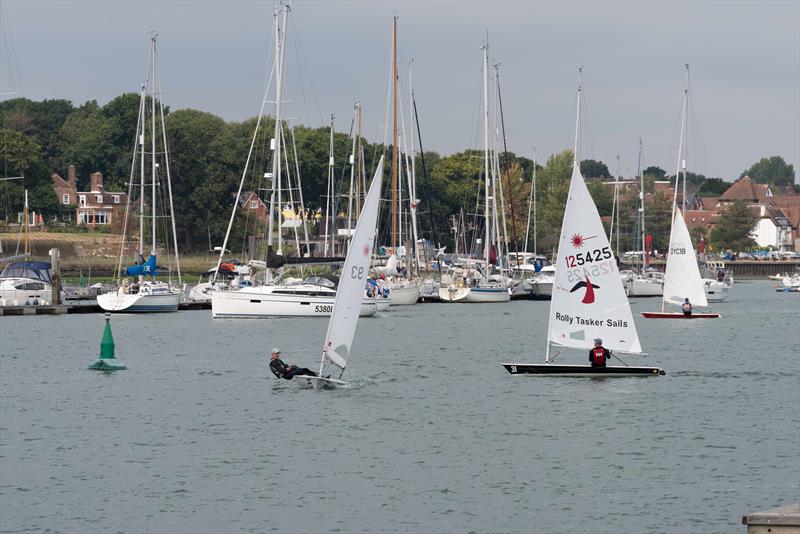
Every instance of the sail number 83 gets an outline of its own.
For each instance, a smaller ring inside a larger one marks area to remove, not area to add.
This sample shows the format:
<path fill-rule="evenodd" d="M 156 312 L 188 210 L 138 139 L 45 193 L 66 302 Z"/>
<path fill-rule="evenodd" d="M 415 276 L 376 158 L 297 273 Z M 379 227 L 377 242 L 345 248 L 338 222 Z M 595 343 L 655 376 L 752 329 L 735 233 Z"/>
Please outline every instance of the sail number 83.
<path fill-rule="evenodd" d="M 353 266 L 351 269 L 351 278 L 361 280 L 363 280 L 365 269 L 366 268 L 362 267 Z"/>
<path fill-rule="evenodd" d="M 584 253 L 578 253 L 574 255 L 567 255 L 565 259 L 568 268 L 572 268 L 586 264 L 600 261 L 612 258 L 612 254 L 609 247 L 604 247 L 600 249 L 591 250 Z"/>

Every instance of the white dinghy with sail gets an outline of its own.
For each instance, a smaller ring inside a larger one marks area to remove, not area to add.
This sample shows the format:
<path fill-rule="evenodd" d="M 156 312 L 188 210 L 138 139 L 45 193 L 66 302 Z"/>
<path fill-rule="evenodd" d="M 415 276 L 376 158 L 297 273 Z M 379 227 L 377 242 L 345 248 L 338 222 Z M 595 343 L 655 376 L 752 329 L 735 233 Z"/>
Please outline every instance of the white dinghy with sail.
<path fill-rule="evenodd" d="M 681 136 L 678 153 L 678 165 L 673 200 L 670 239 L 665 270 L 661 312 L 642 312 L 644 318 L 670 319 L 719 318 L 719 313 L 699 313 L 667 312 L 665 308 L 667 304 L 681 306 L 687 298 L 692 307 L 709 307 L 704 286 L 701 277 L 691 237 L 683 215 L 686 202 L 686 133 L 687 125 L 689 72 L 687 63 L 686 68 L 686 87 L 684 93 Z M 677 204 L 678 181 L 683 174 L 683 211 Z"/>
<path fill-rule="evenodd" d="M 572 176 L 561 230 L 549 316 L 545 362 L 541 364 L 519 363 L 502 363 L 511 374 L 562 376 L 656 376 L 664 374 L 664 370 L 654 367 L 610 366 L 596 368 L 589 365 L 556 365 L 552 363 L 559 353 L 551 357 L 551 346 L 585 350 L 584 354 L 588 354 L 595 338 L 603 338 L 606 349 L 622 353 L 644 355 L 622 281 L 596 206 L 586 186 L 579 169 L 578 144 L 580 125 L 580 101 L 581 89 L 579 84 L 578 95 L 578 113 Z"/>
<path fill-rule="evenodd" d="M 363 295 L 369 272 L 372 252 L 374 247 L 382 181 L 384 157 L 381 157 L 368 192 L 349 247 L 342 271 L 324 343 L 318 376 L 298 375 L 294 380 L 301 386 L 319 388 L 333 388 L 346 385 L 341 379 L 347 364 L 359 317 Z"/>

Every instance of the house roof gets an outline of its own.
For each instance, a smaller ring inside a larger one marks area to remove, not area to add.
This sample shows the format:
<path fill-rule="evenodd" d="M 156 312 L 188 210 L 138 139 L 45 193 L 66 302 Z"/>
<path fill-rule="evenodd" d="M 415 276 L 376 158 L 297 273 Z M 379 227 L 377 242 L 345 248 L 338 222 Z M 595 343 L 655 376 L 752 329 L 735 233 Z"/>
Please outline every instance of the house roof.
<path fill-rule="evenodd" d="M 731 202 L 738 200 L 742 200 L 752 202 L 764 202 L 771 194 L 771 190 L 769 184 L 760 184 L 748 176 L 744 176 L 739 179 L 725 191 L 719 200 Z"/>
<path fill-rule="evenodd" d="M 688 228 L 700 227 L 703 226 L 707 227 L 717 222 L 719 215 L 716 211 L 696 210 L 686 210 L 683 215 Z"/>

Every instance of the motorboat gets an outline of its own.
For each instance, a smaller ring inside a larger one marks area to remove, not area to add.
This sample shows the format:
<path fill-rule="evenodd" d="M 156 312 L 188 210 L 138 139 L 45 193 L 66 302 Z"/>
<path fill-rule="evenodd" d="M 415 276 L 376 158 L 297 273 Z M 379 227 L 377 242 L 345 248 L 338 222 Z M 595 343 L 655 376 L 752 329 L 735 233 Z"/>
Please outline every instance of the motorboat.
<path fill-rule="evenodd" d="M 29 305 L 48 305 L 52 304 L 51 267 L 50 262 L 28 261 L 21 261 L 8 264 L 0 274 L 0 305 L 12 306 Z"/>

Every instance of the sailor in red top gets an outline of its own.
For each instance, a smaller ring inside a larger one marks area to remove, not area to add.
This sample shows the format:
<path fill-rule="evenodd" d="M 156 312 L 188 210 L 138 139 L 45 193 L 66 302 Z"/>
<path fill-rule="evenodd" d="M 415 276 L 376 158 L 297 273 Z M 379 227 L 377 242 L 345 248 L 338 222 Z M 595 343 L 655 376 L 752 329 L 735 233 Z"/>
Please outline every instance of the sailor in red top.
<path fill-rule="evenodd" d="M 594 348 L 590 350 L 589 359 L 592 367 L 606 367 L 607 360 L 610 359 L 611 355 L 610 351 L 602 346 L 602 339 L 598 338 L 594 338 Z"/>

